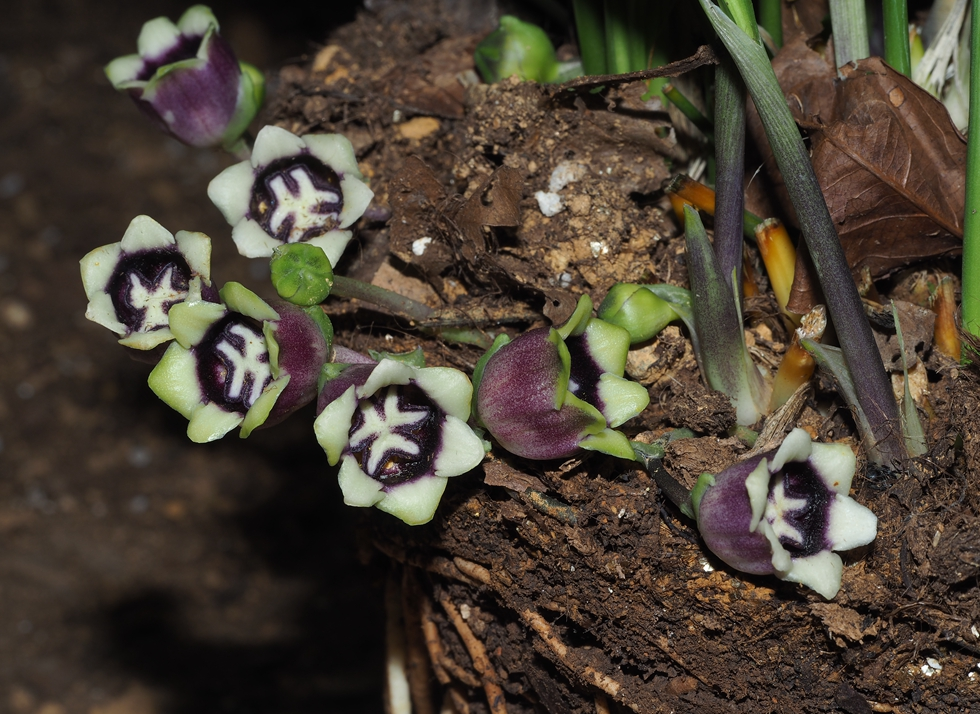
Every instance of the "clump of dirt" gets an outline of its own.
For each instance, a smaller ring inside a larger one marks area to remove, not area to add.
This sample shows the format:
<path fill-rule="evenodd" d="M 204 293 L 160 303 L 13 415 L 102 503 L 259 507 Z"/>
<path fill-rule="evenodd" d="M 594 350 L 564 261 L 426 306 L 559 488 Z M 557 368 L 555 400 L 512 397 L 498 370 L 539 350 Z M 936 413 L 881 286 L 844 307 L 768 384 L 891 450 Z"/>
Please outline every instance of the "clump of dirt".
<path fill-rule="evenodd" d="M 459 712 L 668 712 L 967 711 L 979 701 L 976 662 L 980 654 L 977 529 L 980 514 L 976 376 L 914 340 L 927 373 L 931 452 L 901 473 L 884 473 L 862 465 L 854 494 L 879 516 L 876 543 L 851 557 L 839 596 L 831 603 L 790 583 L 733 573 L 702 548 L 692 523 L 663 504 L 649 475 L 628 465 L 595 455 L 561 464 L 528 462 L 497 452 L 479 471 L 453 482 L 432 524 L 412 529 L 380 513 L 368 514 L 372 544 L 391 562 L 393 587 L 403 604 L 410 665 L 422 673 L 412 692 L 419 712 L 436 711 L 444 697 Z M 368 224 L 348 271 L 421 295 L 434 306 L 457 309 L 487 331 L 518 330 L 567 313 L 579 293 L 599 301 L 615 281 L 686 283 L 682 238 L 659 193 L 661 183 L 684 165 L 690 154 L 663 112 L 641 103 L 638 86 L 584 95 L 511 80 L 488 86 L 477 82 L 470 57 L 486 18 L 446 16 L 434 2 L 378 4 L 335 34 L 310 64 L 285 68 L 273 116 L 293 132 L 339 131 L 350 137 L 388 219 Z M 676 327 L 631 354 L 629 373 L 651 388 L 652 406 L 633 426 L 634 432 L 688 425 L 699 436 L 672 444 L 664 464 L 689 486 L 701 471 L 722 469 L 745 454 L 748 446 L 723 435 L 733 422 L 730 403 L 702 388 L 688 340 Z M 819 382 L 797 421 L 817 437 L 857 444 L 852 421 L 827 383 Z M 764 313 L 752 324 L 754 350 L 774 363 L 789 341 L 783 324 Z M 422 344 L 431 363 L 472 366 L 480 352 L 413 335 L 398 344 Z M 383 334 L 361 329 L 355 314 L 339 321 L 339 341 L 391 349 Z M 335 303 L 330 310 L 348 317 L 355 306 Z M 385 44 L 372 41 L 384 26 Z"/>

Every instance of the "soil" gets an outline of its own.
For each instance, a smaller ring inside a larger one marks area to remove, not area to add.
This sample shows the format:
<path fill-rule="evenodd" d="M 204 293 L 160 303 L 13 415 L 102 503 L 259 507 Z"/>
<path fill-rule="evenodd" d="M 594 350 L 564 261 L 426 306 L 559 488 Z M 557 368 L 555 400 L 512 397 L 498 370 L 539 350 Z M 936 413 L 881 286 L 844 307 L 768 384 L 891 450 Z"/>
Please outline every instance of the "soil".
<path fill-rule="evenodd" d="M 841 592 L 831 603 L 793 584 L 735 573 L 703 551 L 692 523 L 663 501 L 647 473 L 598 455 L 558 464 L 522 461 L 496 449 L 480 470 L 453 480 L 433 523 L 412 529 L 379 512 L 347 510 L 309 427 L 312 411 L 249 437 L 199 447 L 185 440 L 185 422 L 148 392 L 145 365 L 129 359 L 101 328 L 86 322 L 76 260 L 93 247 L 118 240 L 132 216 L 146 212 L 171 229 L 203 230 L 215 239 L 214 274 L 268 293 L 265 269 L 238 257 L 204 187 L 231 158 L 188 149 L 157 134 L 106 84 L 100 66 L 131 49 L 141 22 L 158 15 L 178 16 L 183 7 L 63 4 L 53 25 L 39 6 L 17 1 L 3 35 L 0 270 L 0 533 L 0 706 L 15 712 L 381 711 L 384 624 L 404 637 L 416 711 L 485 712 L 970 712 L 980 707 L 977 376 L 933 350 L 929 334 L 911 341 L 927 379 L 930 453 L 899 474 L 859 466 L 854 495 L 880 518 L 877 541 L 848 560 Z M 271 98 L 263 120 L 298 133 L 340 131 L 351 139 L 378 199 L 340 268 L 440 308 L 446 321 L 511 332 L 564 319 L 584 292 L 598 302 L 615 281 L 685 283 L 684 241 L 659 188 L 699 153 L 698 139 L 643 103 L 637 85 L 571 93 L 510 80 L 490 86 L 474 81 L 471 49 L 493 24 L 488 6 L 463 2 L 372 0 L 355 18 L 297 16 L 302 24 L 285 26 L 253 9 L 212 4 L 240 56 L 268 70 Z M 749 447 L 726 434 L 734 419 L 728 403 L 702 387 L 688 339 L 673 326 L 630 357 L 629 373 L 651 390 L 651 408 L 627 426 L 631 436 L 687 425 L 699 435 L 672 445 L 664 466 L 686 484 L 743 456 Z M 422 344 L 429 363 L 471 370 L 481 350 L 443 342 L 364 305 L 332 299 L 326 304 L 345 347 L 399 351 Z M 818 437 L 858 445 L 851 420 L 825 379 L 819 379 L 796 420 Z M 787 336 L 759 271 L 762 293 L 746 309 L 753 355 L 772 366 L 786 348 Z M 547 217 L 534 193 L 549 190 L 557 169 L 572 179 L 558 189 L 565 210 Z M 909 274 L 879 283 L 882 294 L 906 295 Z"/>

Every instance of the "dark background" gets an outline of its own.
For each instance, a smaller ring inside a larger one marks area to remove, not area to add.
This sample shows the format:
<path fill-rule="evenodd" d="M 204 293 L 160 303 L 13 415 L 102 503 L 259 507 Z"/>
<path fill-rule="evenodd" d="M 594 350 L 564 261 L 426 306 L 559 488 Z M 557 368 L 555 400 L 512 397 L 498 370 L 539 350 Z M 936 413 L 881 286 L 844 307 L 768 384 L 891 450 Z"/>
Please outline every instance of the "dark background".
<path fill-rule="evenodd" d="M 357 551 L 355 532 L 360 514 L 342 505 L 338 487 L 312 434 L 310 411 L 273 430 L 202 446 L 188 442 L 185 421 L 154 397 L 144 382 L 150 366 L 133 361 L 107 331 L 87 321 L 77 260 L 94 247 L 120 240 L 131 218 L 147 213 L 170 230 L 202 230 L 214 239 L 213 277 L 263 286 L 263 269 L 236 256 L 224 221 L 205 196 L 206 184 L 232 160 L 221 153 L 189 149 L 158 133 L 105 79 L 102 67 L 116 56 L 133 53 L 142 22 L 163 14 L 176 20 L 188 4 L 158 0 L 141 3 L 7 0 L 0 28 L 0 712 L 51 714 L 153 714 L 157 712 L 381 712 L 382 577 Z M 220 2 L 210 4 L 240 57 L 266 70 L 274 94 L 277 69 L 316 48 L 334 25 L 352 19 L 357 4 Z"/>

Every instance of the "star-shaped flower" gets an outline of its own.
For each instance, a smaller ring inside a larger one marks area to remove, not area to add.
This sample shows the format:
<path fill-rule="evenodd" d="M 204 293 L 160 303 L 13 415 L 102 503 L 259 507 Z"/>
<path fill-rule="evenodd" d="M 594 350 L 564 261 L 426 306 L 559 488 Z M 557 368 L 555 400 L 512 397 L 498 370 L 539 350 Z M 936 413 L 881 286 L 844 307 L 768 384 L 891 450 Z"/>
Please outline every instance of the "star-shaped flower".
<path fill-rule="evenodd" d="M 210 239 L 203 233 L 180 231 L 174 236 L 149 216 L 138 216 L 132 221 L 120 242 L 98 248 L 86 255 L 80 262 L 83 285 L 89 301 L 85 317 L 121 335 L 119 343 L 132 348 L 148 350 L 174 338 L 169 326 L 169 311 L 173 306 L 186 300 L 200 301 L 203 296 L 213 300 L 217 294 L 210 288 Z"/>
<path fill-rule="evenodd" d="M 470 410 L 472 387 L 464 373 L 448 368 L 419 368 L 391 359 L 382 359 L 378 364 L 357 364 L 346 366 L 337 377 L 325 383 L 319 399 L 315 431 L 331 465 L 340 463 L 339 482 L 347 504 L 362 507 L 376 506 L 413 526 L 431 521 L 449 479 L 477 467 L 485 455 L 483 443 L 465 422 Z"/>
<path fill-rule="evenodd" d="M 286 244 L 304 242 L 321 247 L 333 266 L 337 263 L 352 235 L 348 228 L 363 214 L 374 194 L 364 183 L 350 142 L 340 134 L 297 136 L 279 127 L 266 126 L 259 132 L 250 159 L 230 167 L 213 179 L 208 188 L 208 195 L 233 228 L 233 238 L 241 254 L 249 258 L 271 257 L 276 247 Z"/>

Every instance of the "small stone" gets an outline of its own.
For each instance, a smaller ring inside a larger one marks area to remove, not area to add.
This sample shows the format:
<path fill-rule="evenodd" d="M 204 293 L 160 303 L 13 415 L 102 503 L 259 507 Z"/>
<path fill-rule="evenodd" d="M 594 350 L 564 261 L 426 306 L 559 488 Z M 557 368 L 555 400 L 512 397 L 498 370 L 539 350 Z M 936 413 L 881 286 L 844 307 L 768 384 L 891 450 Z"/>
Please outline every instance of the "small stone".
<path fill-rule="evenodd" d="M 25 330 L 32 326 L 34 319 L 33 314 L 29 307 L 23 302 L 16 300 L 7 300 L 0 307 L 0 317 L 6 325 L 12 328 L 20 330 Z"/>

